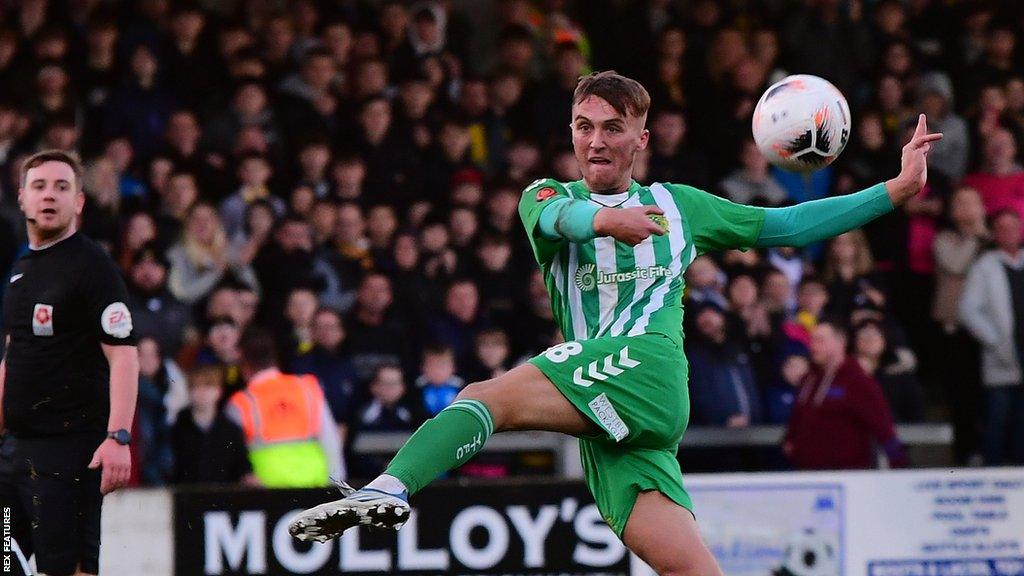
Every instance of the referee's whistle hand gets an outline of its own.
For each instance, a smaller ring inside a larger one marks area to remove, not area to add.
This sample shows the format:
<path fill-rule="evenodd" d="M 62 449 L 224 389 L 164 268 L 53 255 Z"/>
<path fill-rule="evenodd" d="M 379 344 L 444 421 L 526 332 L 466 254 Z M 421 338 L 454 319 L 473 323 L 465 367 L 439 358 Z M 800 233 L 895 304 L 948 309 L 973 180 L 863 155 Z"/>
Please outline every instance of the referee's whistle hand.
<path fill-rule="evenodd" d="M 100 490 L 102 494 L 106 495 L 126 485 L 130 477 L 131 463 L 130 451 L 128 446 L 122 445 L 111 439 L 106 439 L 97 449 L 89 465 L 89 469 L 101 468 L 101 483 Z"/>

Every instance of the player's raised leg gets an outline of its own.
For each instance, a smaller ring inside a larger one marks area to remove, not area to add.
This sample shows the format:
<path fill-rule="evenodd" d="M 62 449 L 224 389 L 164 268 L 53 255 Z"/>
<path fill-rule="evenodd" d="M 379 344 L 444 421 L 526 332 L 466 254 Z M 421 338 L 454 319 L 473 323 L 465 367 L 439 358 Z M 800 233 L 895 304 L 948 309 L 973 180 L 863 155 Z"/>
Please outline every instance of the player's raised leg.
<path fill-rule="evenodd" d="M 661 576 L 719 576 L 723 574 L 716 561 L 701 539 L 696 521 L 691 512 L 656 490 L 639 493 L 622 535 L 625 544 Z"/>
<path fill-rule="evenodd" d="M 576 435 L 599 432 L 597 426 L 577 410 L 539 369 L 529 364 L 524 364 L 497 378 L 469 385 L 460 393 L 455 402 L 422 425 L 396 455 L 383 475 L 358 491 L 342 486 L 344 498 L 307 510 L 295 518 L 289 528 L 292 535 L 303 540 L 325 541 L 356 525 L 365 524 L 383 528 L 400 528 L 408 516 L 408 497 L 445 472 L 461 466 L 476 454 L 493 433 L 514 430 L 546 430 Z"/>

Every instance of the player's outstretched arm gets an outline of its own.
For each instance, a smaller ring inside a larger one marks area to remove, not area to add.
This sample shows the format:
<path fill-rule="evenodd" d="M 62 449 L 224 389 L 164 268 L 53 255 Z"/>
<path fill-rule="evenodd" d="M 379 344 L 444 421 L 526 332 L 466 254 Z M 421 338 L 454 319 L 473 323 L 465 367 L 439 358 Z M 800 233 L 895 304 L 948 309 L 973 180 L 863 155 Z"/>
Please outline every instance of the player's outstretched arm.
<path fill-rule="evenodd" d="M 919 118 L 917 129 L 911 141 L 903 148 L 901 173 L 894 178 L 856 193 L 806 202 L 790 207 L 765 209 L 764 225 L 755 245 L 760 247 L 779 246 L 802 246 L 827 239 L 863 225 L 891 211 L 921 190 L 927 181 L 926 157 L 932 143 L 941 138 L 941 134 L 927 134 L 926 117 L 922 114 Z"/>
<path fill-rule="evenodd" d="M 650 215 L 662 215 L 663 211 L 658 206 L 643 206 L 624 208 L 600 207 L 583 200 L 574 200 L 562 198 L 555 201 L 545 208 L 540 217 L 539 224 L 541 233 L 551 239 L 561 238 L 573 242 L 582 243 L 591 241 L 596 237 L 610 237 L 632 246 L 641 242 L 653 234 L 662 236 L 665 232 L 663 228 L 650 219 Z"/>

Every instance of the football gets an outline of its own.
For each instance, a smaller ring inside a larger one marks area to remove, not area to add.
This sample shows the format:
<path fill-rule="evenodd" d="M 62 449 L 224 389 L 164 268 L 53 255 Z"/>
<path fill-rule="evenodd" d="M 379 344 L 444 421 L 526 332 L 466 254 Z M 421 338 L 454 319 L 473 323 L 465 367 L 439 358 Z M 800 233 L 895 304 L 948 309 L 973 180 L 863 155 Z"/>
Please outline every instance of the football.
<path fill-rule="evenodd" d="M 835 542 L 809 528 L 802 532 L 794 535 L 785 550 L 783 566 L 772 572 L 774 576 L 833 576 L 839 573 Z"/>
<path fill-rule="evenodd" d="M 754 141 L 765 156 L 772 164 L 789 171 L 807 173 L 827 166 L 838 157 L 847 144 L 851 128 L 851 117 L 848 103 L 840 91 L 828 81 L 814 75 L 792 75 L 770 86 L 758 101 L 753 114 L 752 127 Z"/>

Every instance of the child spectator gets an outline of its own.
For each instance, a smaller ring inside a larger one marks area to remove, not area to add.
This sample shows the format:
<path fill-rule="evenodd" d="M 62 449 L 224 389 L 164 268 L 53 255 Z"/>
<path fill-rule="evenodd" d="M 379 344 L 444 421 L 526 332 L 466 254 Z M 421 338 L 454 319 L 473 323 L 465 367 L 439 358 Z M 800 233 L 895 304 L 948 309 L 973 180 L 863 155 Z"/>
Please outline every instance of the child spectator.
<path fill-rule="evenodd" d="M 467 369 L 464 373 L 467 381 L 476 382 L 490 379 L 502 375 L 510 369 L 510 351 L 508 337 L 504 331 L 496 328 L 482 330 L 475 338 L 474 353 Z"/>
<path fill-rule="evenodd" d="M 360 409 L 357 421 L 360 431 L 412 431 L 415 425 L 413 413 L 402 401 L 406 388 L 401 369 L 395 364 L 383 364 L 376 369 L 375 375 L 369 388 L 371 397 Z"/>
<path fill-rule="evenodd" d="M 180 413 L 171 433 L 175 464 L 172 479 L 174 484 L 202 483 L 233 483 L 242 482 L 255 486 L 258 482 L 253 474 L 243 433 L 240 427 L 225 416 L 220 408 L 223 390 L 221 368 L 213 364 L 203 364 L 189 372 L 189 387 L 190 407 Z"/>
<path fill-rule="evenodd" d="M 455 359 L 453 350 L 449 346 L 439 345 L 426 347 L 423 354 L 422 373 L 415 382 L 417 387 L 421 389 L 420 395 L 423 408 L 428 417 L 436 416 L 439 412 L 452 403 L 466 382 L 455 374 Z"/>

